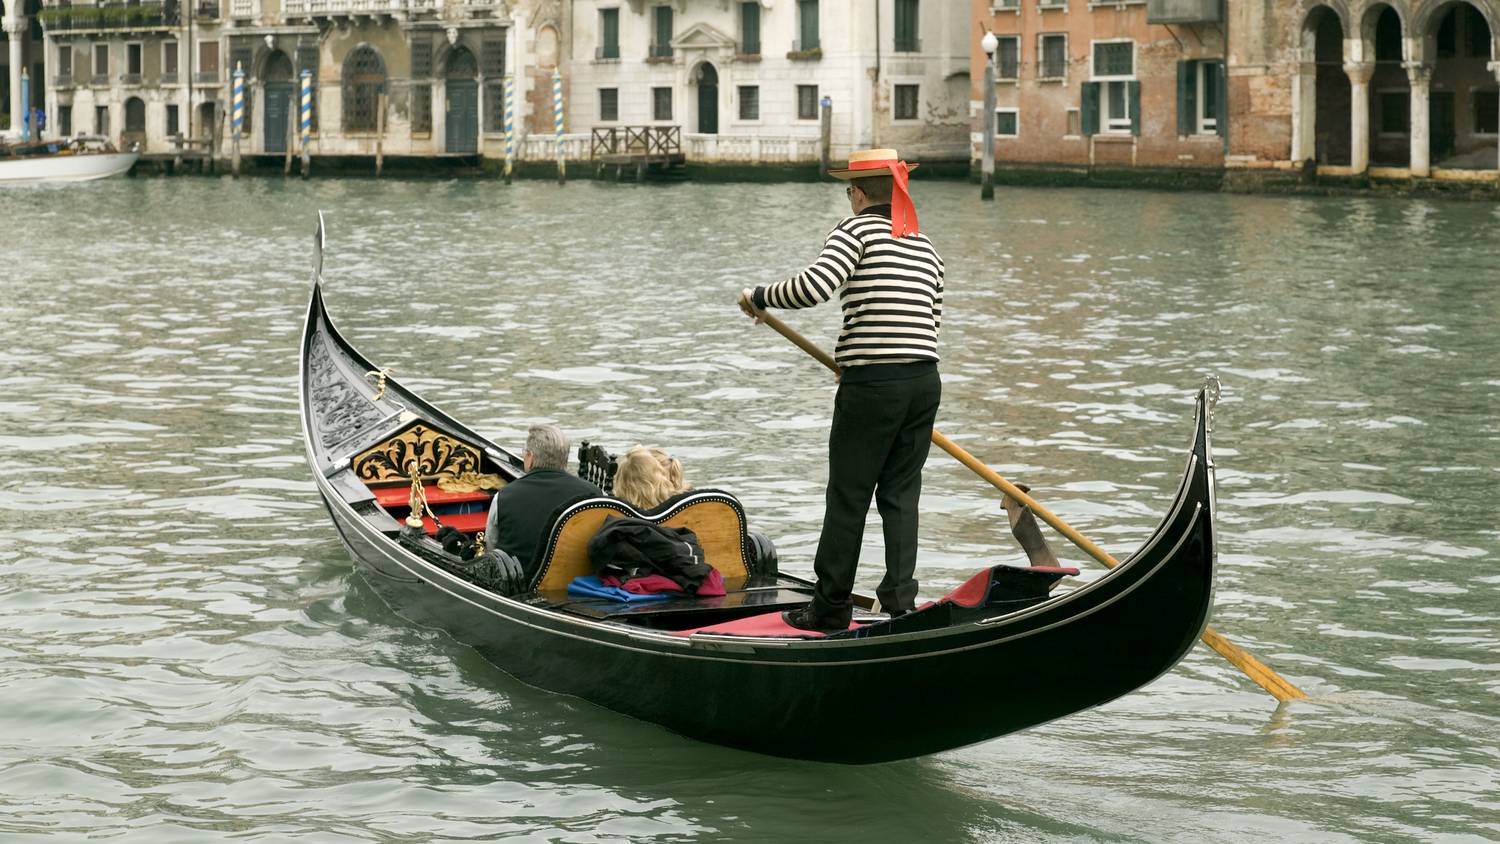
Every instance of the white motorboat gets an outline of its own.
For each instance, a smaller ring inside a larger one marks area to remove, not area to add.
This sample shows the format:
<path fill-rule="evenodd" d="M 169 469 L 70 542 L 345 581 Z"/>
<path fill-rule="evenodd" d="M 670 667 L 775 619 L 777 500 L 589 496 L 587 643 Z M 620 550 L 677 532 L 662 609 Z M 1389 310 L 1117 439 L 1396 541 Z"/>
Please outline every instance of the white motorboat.
<path fill-rule="evenodd" d="M 97 136 L 80 136 L 71 138 L 46 141 L 0 144 L 0 184 L 48 182 L 89 181 L 122 174 L 130 170 L 140 156 L 136 151 L 120 152 L 105 138 Z"/>

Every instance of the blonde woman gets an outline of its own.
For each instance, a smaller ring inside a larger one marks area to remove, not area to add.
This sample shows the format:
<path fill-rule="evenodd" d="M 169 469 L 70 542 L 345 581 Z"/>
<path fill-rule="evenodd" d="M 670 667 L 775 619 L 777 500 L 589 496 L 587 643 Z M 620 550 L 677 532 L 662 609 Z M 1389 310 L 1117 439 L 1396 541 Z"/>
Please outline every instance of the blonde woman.
<path fill-rule="evenodd" d="M 627 451 L 618 461 L 618 466 L 613 485 L 613 494 L 644 512 L 653 509 L 677 493 L 672 483 L 670 470 L 657 457 L 651 449 L 638 445 Z"/>

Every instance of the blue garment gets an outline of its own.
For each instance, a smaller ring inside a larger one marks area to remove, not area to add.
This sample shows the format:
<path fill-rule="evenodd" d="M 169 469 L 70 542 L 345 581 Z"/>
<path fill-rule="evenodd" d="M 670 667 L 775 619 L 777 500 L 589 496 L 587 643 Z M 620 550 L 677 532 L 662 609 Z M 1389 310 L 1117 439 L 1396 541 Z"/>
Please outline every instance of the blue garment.
<path fill-rule="evenodd" d="M 597 576 L 578 576 L 567 587 L 568 594 L 580 597 L 601 598 L 609 600 L 632 603 L 666 600 L 674 597 L 676 593 L 666 592 L 662 593 L 642 594 L 630 592 L 622 588 L 605 586 Z"/>

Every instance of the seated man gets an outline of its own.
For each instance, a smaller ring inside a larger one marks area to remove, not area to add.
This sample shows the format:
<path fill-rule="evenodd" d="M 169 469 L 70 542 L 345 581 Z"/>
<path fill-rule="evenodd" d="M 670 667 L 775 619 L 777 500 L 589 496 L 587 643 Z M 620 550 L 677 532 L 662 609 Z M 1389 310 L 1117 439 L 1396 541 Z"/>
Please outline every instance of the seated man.
<path fill-rule="evenodd" d="M 498 491 L 492 501 L 485 532 L 486 547 L 504 550 L 519 560 L 528 578 L 534 574 L 536 562 L 532 558 L 537 546 L 551 526 L 549 519 L 563 505 L 580 498 L 601 495 L 601 489 L 567 471 L 569 441 L 559 429 L 550 425 L 535 425 L 530 428 L 523 455 L 525 474 Z"/>

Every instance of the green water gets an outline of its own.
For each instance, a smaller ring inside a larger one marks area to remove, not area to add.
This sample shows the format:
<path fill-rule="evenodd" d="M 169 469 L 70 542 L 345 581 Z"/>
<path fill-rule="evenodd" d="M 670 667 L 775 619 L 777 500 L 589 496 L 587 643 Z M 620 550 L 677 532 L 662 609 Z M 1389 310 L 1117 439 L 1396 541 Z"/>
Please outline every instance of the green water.
<path fill-rule="evenodd" d="M 353 572 L 308 479 L 297 418 L 296 357 L 316 208 L 329 214 L 328 301 L 343 332 L 367 354 L 456 416 L 512 445 L 540 418 L 618 450 L 640 441 L 679 453 L 694 484 L 735 489 L 792 572 L 808 572 L 819 525 L 831 383 L 803 353 L 736 315 L 733 291 L 800 270 L 845 206 L 838 186 L 671 186 L 119 179 L 91 185 L 0 192 L 0 218 L 9 221 L 0 290 L 0 838 L 171 840 L 926 841 L 1476 841 L 1500 839 L 1500 346 L 1500 209 L 1487 204 L 1005 189 L 989 204 L 963 183 L 916 184 L 920 219 L 949 265 L 940 428 L 1119 557 L 1131 551 L 1163 515 L 1185 461 L 1193 392 L 1208 371 L 1225 382 L 1217 415 L 1220 569 L 1214 625 L 1305 689 L 1315 700 L 1281 707 L 1201 645 L 1167 676 L 1123 700 L 1026 733 L 926 759 L 861 769 L 788 762 L 707 746 L 511 680 L 459 644 L 395 616 Z M 992 490 L 936 452 L 925 473 L 922 594 L 938 596 L 985 564 L 1021 561 Z M 827 307 L 787 319 L 827 345 L 837 316 Z M 879 578 L 878 522 L 871 520 L 861 583 Z M 1061 555 L 1096 578 L 1099 568 L 1059 541 Z M 941 694 L 910 725 L 945 718 Z M 994 707 L 1027 707 L 1024 685 Z"/>

